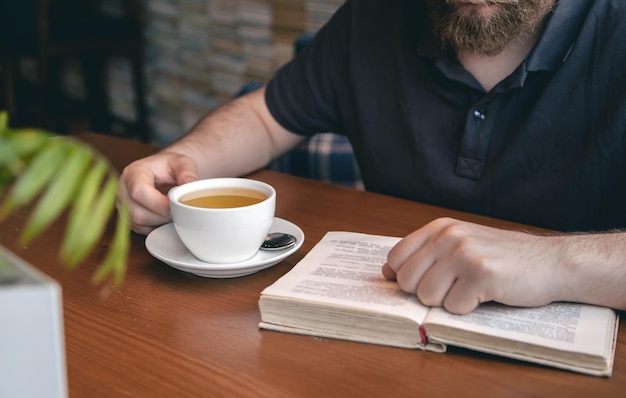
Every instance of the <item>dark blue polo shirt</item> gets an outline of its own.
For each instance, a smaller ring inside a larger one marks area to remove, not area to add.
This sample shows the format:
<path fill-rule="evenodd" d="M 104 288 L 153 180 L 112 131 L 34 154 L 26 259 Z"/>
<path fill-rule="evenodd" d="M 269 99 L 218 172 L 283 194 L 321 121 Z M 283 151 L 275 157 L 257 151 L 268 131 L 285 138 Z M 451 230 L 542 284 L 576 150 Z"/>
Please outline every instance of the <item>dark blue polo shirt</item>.
<path fill-rule="evenodd" d="M 626 169 L 625 165 L 626 93 L 626 0 L 560 0 L 534 50 L 515 72 L 487 93 L 447 49 L 440 49 L 432 35 L 422 0 L 358 0 L 345 3 L 298 58 L 282 68 L 268 85 L 266 99 L 271 113 L 281 125 L 293 132 L 308 135 L 328 130 L 346 135 L 353 145 L 367 190 L 431 204 L 564 231 L 593 230 L 626 227 Z"/>

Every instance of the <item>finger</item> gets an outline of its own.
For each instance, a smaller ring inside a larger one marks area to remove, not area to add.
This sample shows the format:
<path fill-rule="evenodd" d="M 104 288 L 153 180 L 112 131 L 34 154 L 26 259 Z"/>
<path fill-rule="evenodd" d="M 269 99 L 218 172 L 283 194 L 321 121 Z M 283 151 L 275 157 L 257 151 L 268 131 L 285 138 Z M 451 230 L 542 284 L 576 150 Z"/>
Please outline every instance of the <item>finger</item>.
<path fill-rule="evenodd" d="M 428 224 L 424 227 L 408 236 L 404 240 L 400 242 L 403 246 L 398 247 L 398 252 L 394 253 L 388 258 L 388 262 L 396 273 L 399 285 L 404 291 L 417 294 L 418 285 L 420 284 L 423 277 L 438 259 L 447 253 L 449 242 L 445 239 L 442 241 L 439 237 L 439 232 L 445 229 L 453 221 L 450 219 L 438 219 Z M 393 262 L 408 255 L 401 264 L 396 263 L 392 267 Z"/>
<path fill-rule="evenodd" d="M 171 221 L 171 217 L 169 215 L 165 216 L 153 212 L 143 207 L 135 205 L 131 205 L 129 209 L 130 210 L 131 224 L 131 229 L 136 232 L 143 234 L 147 234 L 156 227 L 162 225 Z"/>
<path fill-rule="evenodd" d="M 387 264 L 390 269 L 396 273 L 405 265 L 410 257 L 424 245 L 428 238 L 428 233 L 425 227 L 420 229 L 419 229 L 408 235 L 401 240 L 393 247 L 392 247 L 387 256 Z"/>
<path fill-rule="evenodd" d="M 169 201 L 165 195 L 155 188 L 155 179 L 150 171 L 148 170 L 142 173 L 135 173 L 134 179 L 128 179 L 125 185 L 126 193 L 130 199 L 131 203 L 131 211 L 143 208 L 148 212 L 163 217 L 169 217 Z"/>
<path fill-rule="evenodd" d="M 131 223 L 131 229 L 132 231 L 145 236 L 149 235 L 152 231 L 156 229 L 156 226 L 140 226 L 132 225 Z"/>
<path fill-rule="evenodd" d="M 390 251 L 388 255 L 388 265 L 397 273 L 400 269 L 415 252 L 420 250 L 423 246 L 437 234 L 439 230 L 450 224 L 451 219 L 442 218 L 433 221 L 408 235 L 395 245 Z"/>
<path fill-rule="evenodd" d="M 384 277 L 388 280 L 395 281 L 397 276 L 394 270 L 386 263 L 382 266 L 381 271 Z"/>
<path fill-rule="evenodd" d="M 176 156 L 170 158 L 169 166 L 173 174 L 173 178 L 178 185 L 180 185 L 199 179 L 198 175 L 196 163 L 190 158 L 186 156 Z"/>
<path fill-rule="evenodd" d="M 433 264 L 436 261 L 431 256 L 429 251 L 425 251 L 424 248 L 428 245 L 424 245 L 419 252 L 415 252 L 401 265 L 399 270 L 396 271 L 396 279 L 401 289 L 409 293 L 417 294 L 417 288 L 424 275 Z"/>
<path fill-rule="evenodd" d="M 128 206 L 131 223 L 131 229 L 136 232 L 144 234 L 148 233 L 156 226 L 164 224 L 170 220 L 169 199 L 154 187 L 154 178 L 149 170 L 145 171 L 140 167 L 136 167 L 132 169 L 124 171 L 118 187 L 118 200 L 124 200 Z"/>
<path fill-rule="evenodd" d="M 454 271 L 454 268 L 445 263 L 447 259 L 438 259 L 435 263 L 430 266 L 424 273 L 416 288 L 416 294 L 421 302 L 426 305 L 439 307 L 443 305 L 444 300 L 447 296 L 451 288 L 457 279 L 457 275 Z"/>
<path fill-rule="evenodd" d="M 485 301 L 479 293 L 480 289 L 476 284 L 470 282 L 466 279 L 459 279 L 451 286 L 442 302 L 442 306 L 449 312 L 455 314 L 466 314 L 477 308 L 481 303 Z"/>

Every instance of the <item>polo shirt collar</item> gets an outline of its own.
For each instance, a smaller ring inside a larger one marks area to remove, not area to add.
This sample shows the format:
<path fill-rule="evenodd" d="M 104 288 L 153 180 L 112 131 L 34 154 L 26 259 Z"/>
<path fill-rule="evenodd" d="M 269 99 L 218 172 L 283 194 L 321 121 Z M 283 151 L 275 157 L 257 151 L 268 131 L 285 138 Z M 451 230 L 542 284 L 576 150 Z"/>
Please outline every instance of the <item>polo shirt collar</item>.
<path fill-rule="evenodd" d="M 558 68 L 565 61 L 575 43 L 593 0 L 579 0 L 569 1 L 558 1 L 555 9 L 549 19 L 544 31 L 529 56 L 526 65 L 526 71 L 551 70 Z"/>

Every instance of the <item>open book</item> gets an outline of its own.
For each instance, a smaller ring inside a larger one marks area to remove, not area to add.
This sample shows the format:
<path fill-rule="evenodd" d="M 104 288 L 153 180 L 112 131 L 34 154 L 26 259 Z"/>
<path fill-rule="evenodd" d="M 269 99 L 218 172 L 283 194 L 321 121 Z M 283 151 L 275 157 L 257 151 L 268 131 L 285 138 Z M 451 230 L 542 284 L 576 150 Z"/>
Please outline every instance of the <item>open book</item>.
<path fill-rule="evenodd" d="M 619 318 L 612 309 L 573 303 L 556 303 L 536 308 L 513 308 L 494 303 L 485 303 L 469 314 L 461 316 L 451 314 L 440 308 L 430 308 L 421 304 L 415 295 L 401 291 L 396 282 L 384 280 L 380 270 L 388 252 L 400 238 L 346 232 L 329 232 L 292 270 L 262 292 L 259 302 L 261 317 L 260 327 L 265 329 L 393 346 L 443 352 L 451 345 L 599 376 L 611 376 Z"/>

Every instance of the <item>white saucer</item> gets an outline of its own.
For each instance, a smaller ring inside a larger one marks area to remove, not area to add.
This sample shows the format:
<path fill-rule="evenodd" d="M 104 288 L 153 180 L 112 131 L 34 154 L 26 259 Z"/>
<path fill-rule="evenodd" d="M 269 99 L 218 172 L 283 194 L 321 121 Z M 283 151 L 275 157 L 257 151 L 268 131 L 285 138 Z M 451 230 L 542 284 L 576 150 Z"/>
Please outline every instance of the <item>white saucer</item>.
<path fill-rule="evenodd" d="M 230 278 L 248 275 L 273 266 L 298 250 L 304 242 L 304 233 L 298 226 L 286 220 L 276 217 L 269 232 L 284 232 L 293 235 L 297 240 L 296 245 L 286 249 L 273 251 L 259 250 L 255 256 L 248 260 L 242 262 L 225 264 L 206 263 L 199 260 L 190 253 L 180 240 L 172 223 L 163 225 L 152 231 L 145 240 L 145 246 L 151 255 L 169 265 L 180 270 L 204 277 L 219 278 Z"/>

